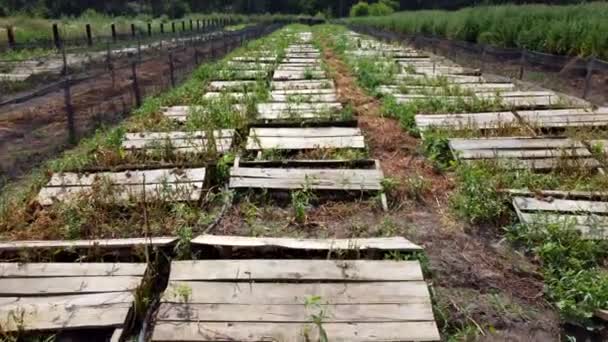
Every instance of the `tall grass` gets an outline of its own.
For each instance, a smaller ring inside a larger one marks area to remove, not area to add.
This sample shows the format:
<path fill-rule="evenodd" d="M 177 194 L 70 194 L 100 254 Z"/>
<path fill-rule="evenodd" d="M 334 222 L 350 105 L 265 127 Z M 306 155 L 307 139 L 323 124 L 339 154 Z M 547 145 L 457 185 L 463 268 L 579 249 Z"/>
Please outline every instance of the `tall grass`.
<path fill-rule="evenodd" d="M 431 35 L 478 43 L 484 43 L 502 47 L 519 47 L 553 54 L 586 56 L 593 55 L 608 60 L 608 2 L 592 2 L 583 4 L 562 6 L 540 5 L 517 5 L 483 6 L 467 8 L 456 11 L 431 10 L 396 13 L 388 16 L 353 18 L 347 19 L 350 23 L 370 25 L 375 27 L 413 34 Z"/>

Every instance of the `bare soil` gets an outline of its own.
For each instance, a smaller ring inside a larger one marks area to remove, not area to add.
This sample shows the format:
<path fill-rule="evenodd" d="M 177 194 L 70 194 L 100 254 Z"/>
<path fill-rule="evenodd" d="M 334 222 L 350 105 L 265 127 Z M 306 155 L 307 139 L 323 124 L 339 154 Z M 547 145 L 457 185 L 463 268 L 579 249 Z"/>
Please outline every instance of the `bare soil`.
<path fill-rule="evenodd" d="M 336 82 L 339 100 L 343 103 L 352 105 L 370 147 L 371 157 L 380 160 L 385 176 L 400 181 L 395 192 L 391 194 L 392 210 L 388 215 L 395 223 L 407 222 L 408 229 L 403 230 L 405 237 L 423 246 L 427 255 L 438 307 L 443 311 L 444 319 L 451 328 L 468 325 L 477 326 L 482 341 L 557 341 L 560 335 L 560 322 L 556 311 L 543 298 L 543 282 L 536 265 L 529 262 L 526 258 L 500 243 L 497 234 L 485 231 L 483 227 L 470 227 L 452 218 L 448 209 L 448 199 L 454 183 L 448 175 L 437 173 L 418 151 L 420 142 L 403 131 L 395 119 L 381 117 L 380 104 L 358 87 L 347 66 L 325 45 L 324 56 Z M 419 200 L 410 198 L 406 180 L 411 176 L 423 177 L 430 185 Z"/>

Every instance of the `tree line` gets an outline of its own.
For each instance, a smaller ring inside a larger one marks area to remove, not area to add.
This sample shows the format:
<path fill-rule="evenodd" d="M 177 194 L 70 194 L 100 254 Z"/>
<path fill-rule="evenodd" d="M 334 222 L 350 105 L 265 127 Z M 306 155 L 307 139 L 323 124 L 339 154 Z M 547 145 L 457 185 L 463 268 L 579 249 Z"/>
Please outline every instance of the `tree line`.
<path fill-rule="evenodd" d="M 179 18 L 189 13 L 195 12 L 200 13 L 220 12 L 227 13 L 274 13 L 315 15 L 322 14 L 328 17 L 337 17 L 348 16 L 352 7 L 360 1 L 356 0 L 226 0 L 80 0 L 0 0 L 0 16 L 7 16 L 15 14 L 25 14 L 38 17 L 55 18 L 63 16 L 78 16 L 88 10 L 110 15 L 149 15 L 157 17 L 163 15 L 173 18 Z M 483 4 L 522 3 L 538 2 L 556 4 L 576 3 L 581 0 L 555 0 L 551 1 L 543 0 L 441 0 L 395 0 L 395 9 L 407 10 L 436 8 L 451 9 Z M 369 5 L 381 3 L 383 0 L 367 0 Z"/>

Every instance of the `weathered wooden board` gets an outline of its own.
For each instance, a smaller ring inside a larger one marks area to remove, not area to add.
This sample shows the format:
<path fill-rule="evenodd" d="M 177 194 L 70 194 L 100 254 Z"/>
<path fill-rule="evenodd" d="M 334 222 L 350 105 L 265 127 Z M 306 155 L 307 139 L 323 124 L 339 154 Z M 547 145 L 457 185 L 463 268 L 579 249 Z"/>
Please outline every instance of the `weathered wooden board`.
<path fill-rule="evenodd" d="M 559 199 L 552 198 L 547 200 L 540 199 L 532 197 L 513 197 L 513 205 L 522 223 L 531 224 L 559 224 L 573 228 L 581 232 L 583 237 L 589 239 L 604 239 L 608 238 L 608 207 L 608 202 L 579 200 Z"/>
<path fill-rule="evenodd" d="M 590 109 L 580 108 L 553 110 L 518 111 L 517 113 L 524 122 L 535 128 L 553 128 L 576 127 L 603 126 L 608 126 L 608 107 L 602 107 L 597 109 Z"/>
<path fill-rule="evenodd" d="M 0 278 L 0 293 L 5 296 L 51 295 L 62 295 L 76 293 L 83 293 L 120 292 L 131 291 L 135 289 L 140 285 L 141 276 L 87 276 L 85 277 L 55 277 L 35 278 Z"/>
<path fill-rule="evenodd" d="M 298 80 L 323 79 L 327 77 L 323 71 L 299 70 L 286 70 L 282 71 L 278 70 L 273 73 L 273 80 L 277 81 Z"/>
<path fill-rule="evenodd" d="M 273 247 L 285 249 L 302 250 L 320 250 L 324 251 L 343 250 L 355 250 L 359 251 L 368 250 L 401 251 L 414 251 L 421 250 L 421 247 L 402 237 L 381 238 L 343 239 L 306 239 L 284 238 L 271 238 L 232 236 L 202 235 L 193 239 L 191 243 L 196 245 L 245 248 L 268 247 Z"/>
<path fill-rule="evenodd" d="M 375 281 L 414 281 L 423 279 L 419 261 L 332 260 L 261 260 L 214 260 L 174 261 L 171 265 L 170 281 L 195 281 L 199 280 L 210 281 L 283 281 L 296 278 L 300 282 L 313 281 L 359 282 L 364 281 L 370 282 Z"/>
<path fill-rule="evenodd" d="M 211 81 L 208 87 L 209 91 L 223 91 L 236 90 L 240 90 L 253 87 L 257 85 L 257 82 L 253 80 L 243 80 L 239 81 Z"/>
<path fill-rule="evenodd" d="M 274 324 L 252 323 L 215 323 L 189 322 L 185 323 L 161 322 L 155 328 L 153 341 L 241 341 L 245 342 L 272 341 L 290 341 L 297 342 L 320 341 L 319 330 L 314 324 L 288 323 Z M 440 339 L 438 331 L 434 322 L 401 322 L 399 323 L 363 323 L 343 324 L 333 323 L 323 324 L 323 328 L 330 341 L 370 342 L 375 341 L 436 341 Z"/>
<path fill-rule="evenodd" d="M 277 95 L 281 95 L 285 96 L 292 95 L 322 95 L 320 94 L 329 95 L 337 95 L 336 89 L 331 88 L 314 88 L 310 89 L 295 89 L 277 90 L 273 90 L 271 93 L 272 96 Z"/>
<path fill-rule="evenodd" d="M 163 108 L 163 115 L 168 118 L 175 121 L 180 122 L 186 122 L 190 114 L 196 112 L 200 112 L 204 114 L 208 109 L 202 106 L 174 106 L 172 107 Z M 246 112 L 247 107 L 241 104 L 232 104 L 231 106 L 232 110 L 238 113 L 242 114 Z"/>
<path fill-rule="evenodd" d="M 543 138 L 509 137 L 506 138 L 450 139 L 449 144 L 456 158 L 464 161 L 485 160 L 499 160 L 504 167 L 515 168 L 529 168 L 543 170 L 558 167 L 574 167 L 597 168 L 599 163 L 583 143 L 569 139 L 561 138 Z"/>
<path fill-rule="evenodd" d="M 245 322 L 296 323 L 312 323 L 313 315 L 323 310 L 329 314 L 323 318 L 323 323 L 391 322 L 424 321 L 430 321 L 434 319 L 431 305 L 425 304 L 385 304 L 353 305 L 321 305 L 317 307 L 307 307 L 303 305 L 259 305 L 237 304 L 191 304 L 185 307 L 181 304 L 171 303 L 162 303 L 159 309 L 158 318 L 164 321 L 178 321 L 233 322 Z"/>
<path fill-rule="evenodd" d="M 197 168 L 193 169 L 164 169 L 140 171 L 106 172 L 87 174 L 65 173 L 55 173 L 51 179 L 38 195 L 37 200 L 41 205 L 50 205 L 57 201 L 68 201 L 80 194 L 91 193 L 97 184 L 104 184 L 113 189 L 113 199 L 124 200 L 142 196 L 145 190 L 147 198 L 154 198 L 169 201 L 194 201 L 200 198 L 204 184 L 205 174 L 205 168 Z"/>
<path fill-rule="evenodd" d="M 312 127 L 310 128 L 251 128 L 247 143 L 247 150 L 254 150 L 275 149 L 284 150 L 315 149 L 320 148 L 365 148 L 365 141 L 360 129 L 348 127 L 330 127 L 316 128 Z"/>
<path fill-rule="evenodd" d="M 271 101 L 278 102 L 304 103 L 317 102 L 325 102 L 334 103 L 338 101 L 336 94 L 278 94 L 273 92 L 271 95 Z"/>
<path fill-rule="evenodd" d="M 177 241 L 177 237 L 155 237 L 151 238 L 139 238 L 117 239 L 74 240 L 39 241 L 12 241 L 0 242 L 0 252 L 6 252 L 21 251 L 31 249 L 92 249 L 97 248 L 110 249 L 131 248 L 145 245 L 158 247 L 167 246 Z"/>
<path fill-rule="evenodd" d="M 0 263 L 0 278 L 12 277 L 13 278 L 36 278 L 38 279 L 48 277 L 84 277 L 107 276 L 140 276 L 144 274 L 146 268 L 146 264 L 112 263 L 96 263 L 92 264 L 88 263 Z M 0 293 L 4 290 L 0 288 Z"/>
<path fill-rule="evenodd" d="M 421 130 L 425 130 L 431 128 L 437 128 L 455 130 L 478 129 L 495 129 L 519 125 L 519 119 L 511 112 L 490 112 L 486 113 L 451 114 L 428 114 L 430 115 L 419 114 L 415 116 L 415 120 L 417 127 Z"/>
<path fill-rule="evenodd" d="M 262 103 L 257 105 L 258 119 L 265 120 L 295 119 L 310 118 L 317 118 L 330 117 L 337 112 L 342 109 L 342 104 L 338 102 L 318 103 L 278 103 Z"/>
<path fill-rule="evenodd" d="M 300 71 L 305 72 L 303 71 L 307 71 L 315 73 L 319 73 L 323 72 L 323 69 L 319 66 L 312 65 L 308 64 L 296 63 L 291 63 L 287 64 L 282 64 L 278 66 L 275 70 L 275 74 L 278 72 Z"/>
<path fill-rule="evenodd" d="M 232 61 L 244 62 L 263 63 L 273 63 L 277 61 L 277 57 L 275 56 L 240 56 L 232 58 Z"/>
<path fill-rule="evenodd" d="M 253 69 L 255 70 L 240 70 L 236 69 L 234 70 L 224 69 L 218 71 L 215 75 L 215 80 L 251 80 L 262 79 L 268 77 L 269 71 Z"/>
<path fill-rule="evenodd" d="M 208 133 L 204 131 L 180 132 L 127 133 L 123 142 L 122 147 L 129 150 L 144 150 L 153 151 L 159 149 L 165 149 L 169 147 L 174 151 L 178 153 L 203 153 L 213 150 L 219 153 L 224 153 L 230 150 L 234 136 L 236 130 L 230 129 L 218 130 L 213 131 L 213 140 L 207 139 Z"/>
<path fill-rule="evenodd" d="M 563 103 L 559 96 L 551 92 L 527 92 L 515 91 L 513 92 L 503 92 L 499 93 L 491 92 L 482 92 L 478 93 L 473 96 L 441 96 L 422 94 L 399 94 L 393 95 L 399 103 L 407 103 L 420 100 L 439 99 L 446 101 L 450 101 L 454 102 L 463 101 L 467 102 L 479 99 L 490 101 L 495 101 L 505 106 L 515 108 L 548 107 Z"/>
<path fill-rule="evenodd" d="M 240 92 L 208 92 L 203 95 L 203 99 L 208 100 L 212 100 L 225 99 L 242 101 L 246 99 L 251 94 Z"/>
<path fill-rule="evenodd" d="M 334 89 L 335 87 L 333 81 L 328 79 L 321 79 L 319 80 L 307 80 L 285 81 L 275 81 L 271 82 L 272 89 L 279 90 L 285 90 L 308 89 Z"/>
<path fill-rule="evenodd" d="M 482 83 L 486 80 L 481 76 L 452 75 L 445 75 L 441 77 L 445 77 L 450 83 L 456 84 L 477 83 Z M 418 74 L 395 74 L 395 79 L 406 84 L 410 81 L 418 82 L 426 80 L 431 80 L 435 77 Z"/>
<path fill-rule="evenodd" d="M 273 168 L 236 168 L 232 167 L 230 173 L 230 188 L 255 188 L 278 189 L 301 189 L 305 187 L 320 190 L 343 190 L 378 191 L 382 189 L 381 183 L 383 178 L 382 171 L 375 169 L 305 169 L 283 168 L 271 169 Z"/>
<path fill-rule="evenodd" d="M 408 86 L 383 85 L 378 87 L 378 91 L 385 94 L 402 94 L 404 89 L 406 90 L 407 94 L 443 94 L 447 90 L 443 87 L 423 86 L 412 85 Z M 452 89 L 459 89 L 465 91 L 480 92 L 500 92 L 513 91 L 516 86 L 512 83 L 468 83 L 451 86 Z"/>
<path fill-rule="evenodd" d="M 424 281 L 388 282 L 318 283 L 320 282 L 304 283 L 294 280 L 288 283 L 238 282 L 215 282 L 187 281 L 172 282 L 164 294 L 163 301 L 181 303 L 183 299 L 178 289 L 189 288 L 191 292 L 187 303 L 215 303 L 238 304 L 267 304 L 284 305 L 303 304 L 313 296 L 320 296 L 325 304 L 392 304 L 431 303 L 428 287 Z"/>

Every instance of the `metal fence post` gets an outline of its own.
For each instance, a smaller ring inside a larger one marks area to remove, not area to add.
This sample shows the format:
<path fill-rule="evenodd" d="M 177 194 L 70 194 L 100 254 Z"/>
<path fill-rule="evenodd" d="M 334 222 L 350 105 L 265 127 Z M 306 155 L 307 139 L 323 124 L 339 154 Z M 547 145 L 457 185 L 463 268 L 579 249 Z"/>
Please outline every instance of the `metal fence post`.
<path fill-rule="evenodd" d="M 194 52 L 194 59 L 195 65 L 198 65 L 199 63 L 199 54 L 197 49 L 195 47 Z"/>
<path fill-rule="evenodd" d="M 164 23 L 160 23 L 160 33 L 162 34 L 166 33 L 164 31 Z"/>
<path fill-rule="evenodd" d="M 587 99 L 591 86 L 591 82 L 592 80 L 595 57 L 591 56 L 588 61 L 587 66 L 585 82 L 583 94 L 582 99 Z"/>
<path fill-rule="evenodd" d="M 68 140 L 69 144 L 76 144 L 76 134 L 74 116 L 74 109 L 71 100 L 71 93 L 70 86 L 71 80 L 68 76 L 64 81 L 64 99 L 65 107 L 67 118 Z"/>
<path fill-rule="evenodd" d="M 136 36 L 136 27 L 134 23 L 131 23 L 131 34 L 132 38 L 135 38 Z"/>
<path fill-rule="evenodd" d="M 151 22 L 148 22 L 147 25 L 148 36 L 152 36 L 152 26 Z"/>
<path fill-rule="evenodd" d="M 521 51 L 520 63 L 519 74 L 519 79 L 522 80 L 524 75 L 525 65 L 526 60 L 525 57 L 526 51 L 527 50 L 523 49 Z"/>
<path fill-rule="evenodd" d="M 175 76 L 174 71 L 173 54 L 171 53 L 169 53 L 169 66 L 170 76 L 171 86 L 174 87 L 175 87 Z"/>
<path fill-rule="evenodd" d="M 141 95 L 139 86 L 138 82 L 137 73 L 136 62 L 133 62 L 131 66 L 132 72 L 133 83 L 132 83 L 134 95 L 135 95 L 135 101 L 136 107 L 140 107 L 142 103 Z"/>
<path fill-rule="evenodd" d="M 67 55 L 65 50 L 65 46 L 63 43 L 61 47 L 62 59 L 63 66 L 62 69 L 62 75 L 66 76 L 68 72 Z"/>

